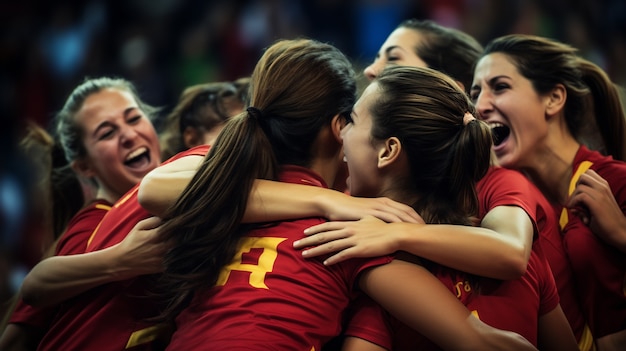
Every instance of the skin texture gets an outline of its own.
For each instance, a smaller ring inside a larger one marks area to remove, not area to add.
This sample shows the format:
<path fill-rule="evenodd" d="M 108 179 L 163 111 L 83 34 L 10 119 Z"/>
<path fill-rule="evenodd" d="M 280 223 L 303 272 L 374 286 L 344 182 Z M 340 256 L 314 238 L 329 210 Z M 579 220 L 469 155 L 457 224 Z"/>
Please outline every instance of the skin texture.
<path fill-rule="evenodd" d="M 144 175 L 159 165 L 160 160 L 158 139 L 154 128 L 148 118 L 138 107 L 131 93 L 115 89 L 105 89 L 89 96 L 76 116 L 77 122 L 83 128 L 83 140 L 87 154 L 85 158 L 74 162 L 73 167 L 78 173 L 86 177 L 95 177 L 99 185 L 97 197 L 114 202 L 129 189 L 140 181 Z M 145 155 L 137 162 L 126 162 L 136 155 Z"/>
<path fill-rule="evenodd" d="M 364 74 L 370 81 L 377 77 L 386 65 L 392 64 L 405 66 L 424 67 L 428 66 L 415 52 L 414 48 L 422 38 L 421 34 L 418 31 L 408 28 L 401 27 L 394 30 L 388 37 L 379 50 L 373 63 L 364 69 Z"/>
<path fill-rule="evenodd" d="M 500 123 L 508 126 L 511 130 L 511 136 L 494 150 L 499 162 L 505 167 L 521 170 L 537 185 L 548 200 L 569 207 L 586 222 L 597 235 L 624 252 L 626 239 L 626 218 L 616 202 L 605 180 L 592 170 L 588 170 L 581 176 L 571 197 L 568 192 L 574 157 L 580 145 L 570 133 L 565 123 L 565 113 L 564 108 L 567 98 L 565 88 L 560 84 L 556 84 L 553 90 L 544 95 L 540 95 L 533 89 L 531 81 L 521 75 L 508 56 L 501 53 L 492 53 L 482 58 L 477 64 L 471 94 L 481 118 L 488 123 Z M 626 330 L 596 340 L 601 350 L 615 350 L 623 348 Z"/>
<path fill-rule="evenodd" d="M 494 53 L 481 59 L 476 68 L 474 81 L 471 91 L 471 95 L 483 120 L 492 125 L 502 124 L 510 127 L 511 135 L 493 149 L 499 165 L 509 168 L 524 168 L 532 165 L 533 160 L 528 159 L 530 155 L 536 154 L 538 145 L 542 145 L 549 131 L 546 121 L 550 116 L 546 113 L 550 100 L 549 96 L 539 96 L 535 91 L 530 81 L 522 77 L 515 66 L 504 54 Z"/>

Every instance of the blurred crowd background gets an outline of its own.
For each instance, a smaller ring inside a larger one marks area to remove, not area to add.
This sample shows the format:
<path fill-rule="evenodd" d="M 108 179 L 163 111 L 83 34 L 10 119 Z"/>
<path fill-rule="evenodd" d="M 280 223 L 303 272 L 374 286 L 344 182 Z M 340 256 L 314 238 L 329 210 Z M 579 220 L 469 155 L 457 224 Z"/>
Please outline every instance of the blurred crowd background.
<path fill-rule="evenodd" d="M 389 33 L 403 20 L 410 18 L 431 19 L 443 25 L 458 28 L 474 36 L 483 44 L 498 36 L 510 33 L 536 34 L 557 39 L 577 47 L 582 55 L 604 68 L 615 83 L 626 86 L 626 1 L 620 0 L 309 0 L 102 0 L 50 1 L 20 0 L 1 2 L 0 7 L 0 55 L 2 71 L 0 78 L 0 104 L 3 114 L 0 141 L 0 203 L 1 253 L 13 250 L 23 223 L 29 219 L 22 217 L 25 201 L 21 195 L 29 180 L 29 170 L 15 147 L 19 129 L 28 119 L 47 127 L 73 88 L 85 78 L 106 75 L 124 77 L 134 82 L 144 100 L 167 111 L 173 106 L 184 87 L 203 82 L 235 79 L 250 74 L 264 47 L 279 38 L 309 37 L 334 44 L 350 57 L 359 71 L 371 61 Z M 21 273 L 14 279 L 0 279 L 0 295 L 5 296 L 15 291 Z M 0 278 L 10 276 L 16 263 L 0 258 Z M 21 272 L 30 268 L 26 263 Z"/>

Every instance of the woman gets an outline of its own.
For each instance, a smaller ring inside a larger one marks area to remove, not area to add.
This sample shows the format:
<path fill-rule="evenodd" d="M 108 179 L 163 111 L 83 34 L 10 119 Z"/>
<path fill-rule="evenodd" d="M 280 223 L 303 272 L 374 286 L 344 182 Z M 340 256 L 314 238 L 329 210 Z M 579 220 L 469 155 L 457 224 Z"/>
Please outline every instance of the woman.
<path fill-rule="evenodd" d="M 549 39 L 523 35 L 511 35 L 496 39 L 488 45 L 476 68 L 471 94 L 482 119 L 491 125 L 497 138 L 494 150 L 499 163 L 506 167 L 520 170 L 537 186 L 551 203 L 559 217 L 564 245 L 573 268 L 582 306 L 587 322 L 600 350 L 622 349 L 626 343 L 626 297 L 623 291 L 623 282 L 626 271 L 624 248 L 626 221 L 626 188 L 623 180 L 626 173 L 625 154 L 625 117 L 616 89 L 602 70 L 592 63 L 577 56 L 575 48 Z M 588 148 L 589 136 L 602 147 L 608 157 Z M 587 125 L 596 126 L 597 135 L 584 129 Z"/>
<path fill-rule="evenodd" d="M 473 74 L 473 67 L 483 51 L 482 45 L 473 37 L 456 29 L 442 26 L 430 20 L 422 20 L 410 19 L 402 22 L 388 37 L 381 47 L 373 63 L 366 67 L 363 73 L 370 81 L 377 77 L 387 65 L 397 65 L 419 67 L 428 67 L 440 71 L 454 78 L 462 89 L 468 92 L 472 82 Z"/>
<path fill-rule="evenodd" d="M 347 119 L 355 98 L 356 85 L 349 61 L 334 47 L 308 40 L 278 41 L 266 51 L 253 72 L 251 83 L 251 107 L 244 113 L 229 121 L 197 173 L 174 206 L 166 212 L 159 236 L 172 246 L 165 257 L 163 291 L 171 293 L 164 315 L 166 319 L 176 318 L 176 330 L 168 347 L 173 350 L 195 348 L 207 344 L 213 349 L 265 349 L 270 345 L 277 349 L 320 349 L 323 343 L 339 333 L 342 314 L 351 298 L 357 293 L 356 284 L 388 309 L 447 348 L 491 348 L 497 343 L 511 343 L 509 347 L 528 347 L 510 334 L 492 331 L 485 335 L 483 325 L 477 329 L 477 320 L 431 275 L 420 266 L 386 257 L 350 262 L 329 270 L 318 260 L 304 260 L 292 248 L 293 240 L 301 237 L 303 229 L 322 220 L 310 218 L 252 227 L 240 225 L 255 178 L 281 179 L 281 181 L 320 187 L 333 183 L 342 159 L 340 134 L 343 118 Z M 484 144 L 487 159 L 491 140 L 487 137 Z M 449 333 L 457 334 L 458 338 L 448 338 Z"/>
<path fill-rule="evenodd" d="M 106 217 L 99 223 L 97 228 L 92 228 L 81 252 L 99 250 L 94 254 L 75 255 L 68 257 L 55 257 L 42 262 L 32 271 L 24 282 L 23 295 L 32 304 L 46 306 L 72 299 L 62 304 L 62 310 L 41 341 L 42 348 L 55 349 L 100 347 L 105 344 L 112 349 L 127 347 L 150 349 L 161 342 L 163 327 L 144 321 L 143 317 L 150 317 L 153 305 L 145 299 L 128 296 L 133 294 L 140 295 L 145 293 L 141 286 L 143 279 L 131 280 L 136 276 L 160 271 L 159 245 L 151 240 L 155 233 L 153 229 L 159 222 L 142 209 L 136 201 L 136 187 L 130 189 L 113 207 Z M 216 114 L 220 120 L 225 120 L 230 116 L 222 114 L 240 112 L 246 81 L 242 79 L 237 86 L 231 83 L 215 83 L 198 91 L 195 100 L 189 107 L 189 101 L 182 98 L 175 111 L 184 111 L 186 120 L 204 137 L 203 141 L 211 142 L 222 127 L 222 123 L 215 123 Z M 171 160 L 190 155 L 205 155 L 207 148 L 206 144 L 178 154 Z M 89 333 L 89 330 L 99 330 L 97 337 Z M 207 94 L 212 95 L 212 99 L 206 99 Z"/>
<path fill-rule="evenodd" d="M 489 164 L 490 135 L 488 126 L 476 121 L 471 112 L 473 108 L 464 93 L 442 74 L 426 69 L 403 67 L 389 67 L 367 88 L 355 106 L 353 120 L 342 132 L 345 153 L 348 164 L 350 192 L 356 196 L 386 196 L 412 205 L 427 223 L 448 223 L 460 225 L 470 225 L 479 208 L 474 183 L 483 178 Z M 454 292 L 461 301 L 486 323 L 501 329 L 516 331 L 542 350 L 578 350 L 576 341 L 558 302 L 556 287 L 548 265 L 540 252 L 532 251 L 529 259 L 527 271 L 521 279 L 502 281 L 484 279 L 428 261 L 419 260 Z M 377 342 L 382 346 L 393 350 L 430 349 L 428 343 L 401 325 L 391 322 L 392 343 Z M 360 340 L 369 340 L 365 328 L 373 328 L 380 319 L 358 310 L 347 328 L 346 335 L 359 338 L 347 340 L 348 349 L 363 350 L 353 345 Z"/>
<path fill-rule="evenodd" d="M 60 256 L 71 255 L 84 252 L 89 236 L 114 202 L 125 192 L 140 181 L 143 176 L 159 164 L 159 148 L 157 136 L 150 119 L 151 115 L 155 110 L 140 100 L 132 84 L 126 80 L 103 77 L 87 80 L 73 90 L 56 119 L 56 132 L 68 162 L 77 175 L 93 181 L 97 188 L 96 197 L 70 220 L 64 233 L 56 245 L 55 255 Z M 9 334 L 13 330 L 26 330 L 33 335 L 28 341 L 38 340 L 49 325 L 57 309 L 39 309 L 20 303 L 10 319 L 10 324 L 5 332 Z"/>
<path fill-rule="evenodd" d="M 515 279 L 521 277 L 526 270 L 531 250 L 541 250 L 548 260 L 558 288 L 560 302 L 582 350 L 590 350 L 593 345 L 593 340 L 581 311 L 571 267 L 562 244 L 557 221 L 549 203 L 537 188 L 518 172 L 495 166 L 477 184 L 480 209 L 481 226 L 492 229 L 502 242 L 494 241 L 492 237 L 477 236 L 474 232 L 435 231 L 436 227 L 419 228 L 411 224 L 399 224 L 387 225 L 379 221 L 366 221 L 325 224 L 307 230 L 307 234 L 314 235 L 297 243 L 296 247 L 301 248 L 314 244 L 320 246 L 303 252 L 308 258 L 327 254 L 330 250 L 339 252 L 325 260 L 329 265 L 353 257 L 370 257 L 393 252 L 400 249 L 447 266 L 478 275 L 500 279 Z M 385 66 L 397 65 L 423 67 L 429 67 L 448 74 L 469 93 L 474 67 L 483 49 L 477 41 L 466 34 L 457 30 L 440 26 L 430 21 L 407 20 L 391 33 L 380 49 L 377 59 L 363 71 L 370 80 L 376 78 Z"/>
<path fill-rule="evenodd" d="M 193 147 L 204 144 L 211 145 L 221 130 L 226 120 L 242 111 L 249 83 L 249 78 L 242 78 L 233 82 L 218 82 L 194 85 L 185 89 L 181 95 L 178 103 L 171 113 L 166 117 L 165 127 L 160 136 L 162 148 L 162 158 L 166 160 L 178 153 Z"/>

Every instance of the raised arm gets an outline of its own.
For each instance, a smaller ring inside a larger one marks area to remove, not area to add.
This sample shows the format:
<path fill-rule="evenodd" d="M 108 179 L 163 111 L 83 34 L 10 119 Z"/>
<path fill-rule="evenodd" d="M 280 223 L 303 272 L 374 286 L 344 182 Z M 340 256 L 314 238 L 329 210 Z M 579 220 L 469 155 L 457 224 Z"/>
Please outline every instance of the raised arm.
<path fill-rule="evenodd" d="M 156 273 L 162 270 L 161 258 L 165 248 L 163 244 L 155 241 L 158 226 L 161 222 L 158 218 L 154 217 L 140 221 L 123 241 L 118 244 L 99 251 L 75 255 L 50 257 L 37 264 L 25 278 L 21 290 L 22 298 L 26 303 L 38 307 L 50 306 L 77 295 L 94 287 L 107 283 L 127 279 L 144 274 Z"/>
<path fill-rule="evenodd" d="M 316 187 L 263 180 L 257 180 L 253 187 L 243 221 L 247 223 L 265 222 L 315 216 L 324 217 L 334 220 L 356 220 L 368 215 L 376 217 L 388 222 L 406 221 L 411 222 L 418 222 L 422 220 L 413 209 L 406 205 L 391 200 L 387 198 L 355 198 L 337 191 Z M 154 215 L 162 215 L 168 207 L 174 203 L 195 174 L 203 158 L 199 156 L 186 156 L 157 168 L 145 176 L 140 184 L 138 198 L 141 205 Z"/>
<path fill-rule="evenodd" d="M 389 254 L 402 250 L 447 266 L 474 274 L 499 279 L 517 279 L 525 273 L 532 246 L 532 241 L 534 230 L 532 223 L 525 211 L 518 207 L 510 206 L 499 206 L 491 210 L 484 218 L 480 227 L 453 225 L 430 225 L 407 223 L 386 223 L 371 217 L 351 222 L 328 222 L 308 229 L 304 232 L 310 236 L 293 244 L 297 248 L 313 247 L 302 252 L 305 257 L 312 257 L 337 252 L 324 262 L 329 265 L 348 259 L 358 257 L 373 257 Z"/>
<path fill-rule="evenodd" d="M 415 264 L 394 259 L 391 263 L 370 269 L 363 274 L 360 279 L 361 288 L 391 314 L 412 328 L 418 331 L 444 349 L 449 350 L 537 350 L 530 343 L 518 334 L 493 328 L 485 324 L 470 314 L 466 307 L 462 305 L 440 281 L 424 268 Z"/>

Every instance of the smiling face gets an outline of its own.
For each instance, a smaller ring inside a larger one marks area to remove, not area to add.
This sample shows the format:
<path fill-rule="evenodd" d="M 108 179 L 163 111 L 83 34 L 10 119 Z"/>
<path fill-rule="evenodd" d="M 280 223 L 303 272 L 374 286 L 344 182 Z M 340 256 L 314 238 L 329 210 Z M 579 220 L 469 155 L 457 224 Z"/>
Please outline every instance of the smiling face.
<path fill-rule="evenodd" d="M 349 175 L 347 183 L 350 194 L 354 196 L 371 197 L 379 196 L 381 183 L 378 167 L 378 150 L 377 145 L 381 144 L 371 137 L 372 119 L 369 108 L 378 95 L 377 91 L 378 87 L 378 83 L 371 83 L 365 90 L 355 105 L 351 115 L 352 121 L 345 126 L 340 133 L 343 141 L 344 161 L 347 162 Z"/>
<path fill-rule="evenodd" d="M 475 104 L 480 117 L 491 126 L 495 137 L 494 150 L 498 161 L 503 167 L 520 169 L 530 165 L 538 149 L 545 144 L 548 131 L 548 125 L 546 119 L 546 109 L 549 99 L 543 96 L 538 95 L 533 87 L 532 82 L 520 74 L 517 68 L 506 54 L 498 53 L 492 53 L 482 58 L 477 64 L 470 94 Z"/>
<path fill-rule="evenodd" d="M 422 39 L 421 35 L 418 31 L 408 28 L 400 27 L 393 31 L 381 47 L 373 63 L 364 69 L 364 74 L 370 81 L 376 78 L 384 68 L 386 66 L 391 64 L 404 66 L 423 67 L 429 67 L 415 52 L 415 48 Z"/>
<path fill-rule="evenodd" d="M 152 124 L 144 113 L 138 107 L 137 103 L 130 92 L 112 88 L 108 88 L 92 94 L 86 98 L 81 108 L 76 115 L 76 124 L 82 127 L 82 138 L 86 151 L 86 157 L 80 163 L 79 169 L 85 176 L 94 177 L 105 192 L 113 195 L 114 199 L 118 198 L 141 180 L 145 174 L 157 167 L 160 162 L 160 153 L 157 135 Z"/>

